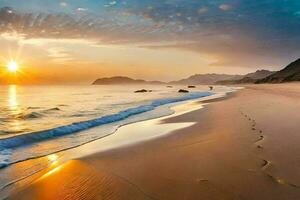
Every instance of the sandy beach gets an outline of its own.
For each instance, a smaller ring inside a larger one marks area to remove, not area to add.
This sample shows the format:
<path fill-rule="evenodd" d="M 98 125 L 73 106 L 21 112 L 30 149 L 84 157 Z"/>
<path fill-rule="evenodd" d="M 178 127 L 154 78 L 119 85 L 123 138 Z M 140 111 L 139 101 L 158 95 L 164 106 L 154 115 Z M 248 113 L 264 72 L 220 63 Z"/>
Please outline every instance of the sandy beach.
<path fill-rule="evenodd" d="M 256 85 L 250 85 L 228 97 L 210 102 L 201 109 L 175 116 L 130 124 L 119 129 L 115 134 L 136 134 L 145 130 L 152 130 L 158 132 L 168 126 L 184 123 L 191 124 L 183 128 L 179 128 L 158 138 L 111 150 L 97 153 L 64 163 L 13 194 L 7 199 L 52 199 L 144 199 L 197 200 L 232 200 L 236 199 L 247 200 L 295 200 L 300 199 L 300 123 L 300 84 L 296 84 Z"/>

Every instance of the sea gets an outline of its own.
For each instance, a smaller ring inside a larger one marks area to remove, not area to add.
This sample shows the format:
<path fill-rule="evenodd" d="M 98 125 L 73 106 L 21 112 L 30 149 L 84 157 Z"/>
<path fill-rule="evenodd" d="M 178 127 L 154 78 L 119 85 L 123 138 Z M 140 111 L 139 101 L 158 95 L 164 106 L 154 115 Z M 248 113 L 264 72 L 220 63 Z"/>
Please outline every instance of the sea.
<path fill-rule="evenodd" d="M 0 174 L 8 175 L 7 168 L 24 161 L 43 157 L 55 153 L 74 148 L 93 141 L 98 140 L 115 133 L 118 128 L 127 124 L 169 115 L 175 112 L 171 109 L 171 105 L 183 103 L 186 101 L 204 98 L 220 93 L 232 92 L 234 89 L 222 86 L 216 86 L 211 92 L 208 86 L 198 86 L 194 88 L 188 88 L 184 86 L 148 85 L 67 85 L 36 85 L 32 86 L 28 85 L 24 86 L 18 85 L 4 85 L 0 87 Z M 16 177 L 11 181 L 11 176 L 3 177 L 0 182 L 0 188 L 5 187 L 20 177 Z M 178 93 L 179 88 L 189 90 L 189 93 Z M 141 93 L 136 93 L 135 90 L 145 89 L 149 92 Z M 33 173 L 33 169 L 29 169 L 29 172 L 23 174 Z"/>

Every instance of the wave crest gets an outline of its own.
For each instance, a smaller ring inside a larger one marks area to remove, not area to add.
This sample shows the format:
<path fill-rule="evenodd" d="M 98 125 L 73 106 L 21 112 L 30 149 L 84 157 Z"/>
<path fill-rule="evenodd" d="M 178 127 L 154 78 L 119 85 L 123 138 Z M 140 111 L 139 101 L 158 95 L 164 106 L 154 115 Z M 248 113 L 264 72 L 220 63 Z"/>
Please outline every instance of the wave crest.
<path fill-rule="evenodd" d="M 172 103 L 200 98 L 212 95 L 214 93 L 208 92 L 199 92 L 193 93 L 187 95 L 174 98 L 163 99 L 155 100 L 150 104 L 127 109 L 111 115 L 107 115 L 96 119 L 85 121 L 78 122 L 63 126 L 47 130 L 29 133 L 27 134 L 10 137 L 11 138 L 0 139 L 0 150 L 18 147 L 24 145 L 41 141 L 53 138 L 75 133 L 94 127 L 114 122 L 118 121 L 123 120 L 131 116 L 143 113 L 149 111 L 154 110 L 156 107 Z M 31 115 L 31 117 L 36 117 L 36 115 Z"/>

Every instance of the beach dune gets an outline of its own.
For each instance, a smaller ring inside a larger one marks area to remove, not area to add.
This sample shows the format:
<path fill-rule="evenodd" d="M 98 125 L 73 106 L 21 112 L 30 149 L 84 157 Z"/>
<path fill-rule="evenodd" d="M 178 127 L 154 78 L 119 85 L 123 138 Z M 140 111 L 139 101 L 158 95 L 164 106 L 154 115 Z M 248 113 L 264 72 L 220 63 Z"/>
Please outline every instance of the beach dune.
<path fill-rule="evenodd" d="M 28 186 L 11 195 L 8 199 L 165 199 L 180 200 L 184 199 L 215 200 L 252 199 L 293 200 L 300 199 L 300 134 L 300 113 L 300 84 L 283 84 L 281 85 L 250 85 L 224 99 L 208 103 L 204 108 L 180 115 L 154 120 L 159 126 L 176 123 L 195 122 L 190 126 L 176 130 L 169 134 L 152 140 L 83 157 L 77 160 L 72 160 L 55 168 Z M 115 133 L 120 134 L 124 131 L 140 132 L 144 129 L 136 129 L 137 126 L 146 128 L 149 121 L 124 126 Z"/>

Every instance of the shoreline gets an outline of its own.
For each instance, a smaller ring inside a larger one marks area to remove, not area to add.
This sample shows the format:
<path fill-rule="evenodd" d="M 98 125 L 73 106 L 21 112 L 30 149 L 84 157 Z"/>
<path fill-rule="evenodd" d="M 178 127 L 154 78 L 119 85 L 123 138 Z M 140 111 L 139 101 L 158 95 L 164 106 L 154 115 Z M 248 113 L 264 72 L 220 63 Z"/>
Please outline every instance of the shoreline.
<path fill-rule="evenodd" d="M 80 121 L 65 125 L 56 127 L 49 129 L 26 133 L 25 134 L 10 136 L 9 135 L 5 138 L 0 138 L 1 145 L 0 150 L 8 148 L 14 148 L 24 146 L 23 141 L 26 140 L 25 145 L 46 140 L 55 137 L 55 138 L 76 133 L 100 126 L 120 121 L 125 120 L 130 117 L 151 111 L 158 107 L 179 102 L 197 99 L 209 96 L 214 95 L 214 94 L 208 91 L 202 91 L 200 92 L 195 92 L 188 94 L 185 96 L 181 96 L 170 98 L 160 99 L 156 99 L 150 102 L 150 104 L 141 105 L 136 107 L 124 109 L 119 112 L 115 114 L 110 114 L 102 116 L 99 118 L 92 119 L 84 121 Z"/>
<path fill-rule="evenodd" d="M 49 130 L 41 131 L 23 135 L 17 136 L 13 136 L 9 138 L 5 139 L 0 139 L 0 141 L 2 144 L 1 148 L 15 147 L 14 140 L 18 143 L 22 142 L 22 139 L 29 138 L 25 145 L 19 146 L 17 148 L 25 147 L 29 144 L 37 144 L 37 142 L 42 143 L 52 141 L 47 137 L 48 131 L 52 139 L 60 140 L 64 141 L 63 136 L 67 136 L 69 135 L 72 137 L 73 134 L 83 135 L 87 132 L 92 132 L 89 130 L 99 129 L 92 139 L 84 140 L 68 147 L 60 147 L 50 152 L 43 153 L 39 155 L 32 155 L 28 158 L 16 160 L 9 163 L 0 163 L 0 169 L 21 162 L 28 160 L 44 157 L 52 154 L 57 153 L 81 146 L 97 140 L 108 136 L 115 133 L 120 127 L 133 123 L 168 116 L 174 114 L 171 108 L 176 105 L 183 104 L 189 101 L 196 101 L 199 99 L 214 98 L 218 98 L 219 93 L 207 94 L 211 92 L 201 91 L 203 92 L 198 92 L 192 93 L 186 96 L 179 97 L 168 99 L 158 99 L 153 101 L 151 105 L 152 109 L 148 110 L 149 105 L 144 105 L 134 108 L 130 108 L 126 110 L 119 113 L 99 118 L 101 119 L 107 117 L 111 118 L 116 115 L 122 115 L 123 112 L 127 116 L 123 119 L 117 120 L 112 122 L 99 125 L 88 128 L 85 127 L 82 131 L 71 133 L 56 136 L 56 135 L 50 131 L 63 128 L 65 127 L 59 127 Z M 46 138 L 42 137 L 40 138 L 39 134 L 44 135 L 42 134 L 46 133 Z M 140 107 L 145 107 L 146 111 L 142 108 L 142 112 L 138 111 Z M 83 121 L 78 124 L 86 123 L 90 121 Z M 73 127 L 72 123 L 71 125 L 66 125 L 66 127 Z M 99 132 L 105 133 L 99 136 Z M 97 119 L 92 119 L 91 121 L 97 121 Z M 131 109 L 134 112 L 131 115 Z"/>
<path fill-rule="evenodd" d="M 15 165 L 21 165 L 15 168 L 20 168 L 25 163 L 24 165 L 31 165 L 32 161 L 33 163 L 37 160 L 41 160 L 42 163 L 48 162 L 48 157 L 55 155 L 58 159 L 55 160 L 55 164 L 63 163 L 70 159 L 88 155 L 99 151 L 101 150 L 93 150 L 80 156 L 73 156 L 78 153 L 78 149 L 83 148 L 91 143 L 97 143 L 97 140 L 102 140 L 107 137 L 114 135 L 122 127 L 137 123 L 141 123 L 147 121 L 159 121 L 165 118 L 167 118 L 188 112 L 194 111 L 195 110 L 202 109 L 202 106 L 206 104 L 215 99 L 227 98 L 228 95 L 235 91 L 229 91 L 225 93 L 215 93 L 215 94 L 197 99 L 188 100 L 180 102 L 168 104 L 160 107 L 157 109 L 169 110 L 170 112 L 164 115 L 161 115 L 157 117 L 145 118 L 145 119 L 129 121 L 128 122 L 117 127 L 112 133 L 96 139 L 77 146 L 76 147 L 72 147 L 48 154 L 37 157 L 34 157 L 16 162 L 6 167 L 1 168 L 10 172 L 9 167 L 15 167 Z M 5 190 L 15 184 L 19 184 L 19 182 L 24 182 L 22 180 L 33 179 L 42 175 L 39 174 L 44 174 L 52 170 L 53 166 L 52 167 L 52 160 L 47 167 L 38 170 L 28 175 L 21 177 L 16 180 L 9 182 L 1 187 L 1 191 Z M 173 129 L 181 128 L 185 126 L 175 126 L 174 124 Z M 165 135 L 173 131 L 167 129 Z M 116 148 L 123 148 L 117 145 L 116 144 Z M 98 127 L 93 128 L 97 131 Z M 151 138 L 148 140 L 157 139 L 155 138 Z M 139 114 L 135 117 L 139 118 Z M 129 143 L 133 146 L 132 142 Z M 139 142 L 144 142 L 143 140 Z M 8 172 L 3 172 L 4 174 Z M 187 106 L 192 105 L 194 106 Z M 110 138 L 107 139 L 110 140 Z"/>
<path fill-rule="evenodd" d="M 126 145 L 121 148 L 114 148 L 85 156 L 67 162 L 23 189 L 18 194 L 14 194 L 8 199 L 37 199 L 41 197 L 45 199 L 73 198 L 78 199 L 172 199 L 271 199 L 277 200 L 288 199 L 296 199 L 300 197 L 300 191 L 298 187 L 300 180 L 300 173 L 296 170 L 300 164 L 298 157 L 292 154 L 298 150 L 300 138 L 296 133 L 299 128 L 297 123 L 300 117 L 297 113 L 300 107 L 298 92 L 300 84 L 291 85 L 285 84 L 278 89 L 272 85 L 248 86 L 243 90 L 234 93 L 233 97 L 214 102 L 201 109 L 196 109 L 192 111 L 163 119 L 154 119 L 154 124 L 147 121 L 139 122 L 122 127 L 117 131 L 119 135 L 155 134 L 168 127 L 180 126 L 167 135 L 131 145 Z M 282 129 L 289 137 L 282 135 Z M 55 184 L 62 185 L 60 188 L 54 187 Z M 77 180 L 71 183 L 65 180 Z M 186 128 L 180 125 L 187 123 Z M 287 118 L 291 115 L 295 118 Z M 101 145 L 101 141 L 95 147 Z M 286 145 L 291 145 L 291 149 Z M 74 192 L 73 188 L 77 188 Z"/>

